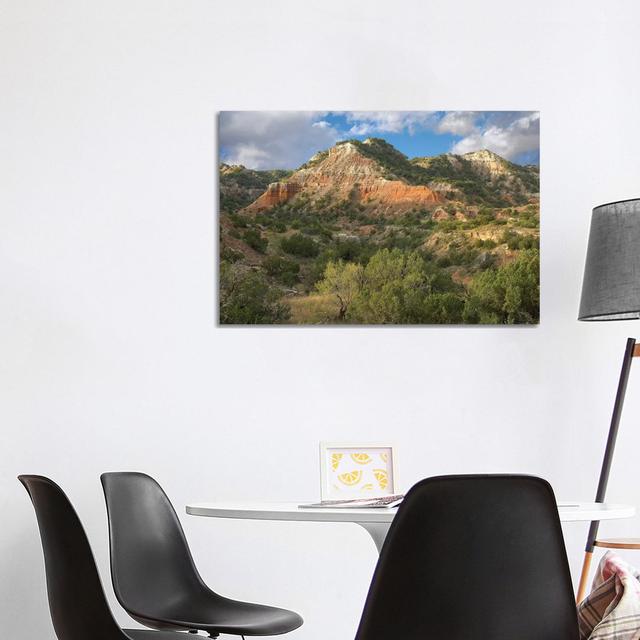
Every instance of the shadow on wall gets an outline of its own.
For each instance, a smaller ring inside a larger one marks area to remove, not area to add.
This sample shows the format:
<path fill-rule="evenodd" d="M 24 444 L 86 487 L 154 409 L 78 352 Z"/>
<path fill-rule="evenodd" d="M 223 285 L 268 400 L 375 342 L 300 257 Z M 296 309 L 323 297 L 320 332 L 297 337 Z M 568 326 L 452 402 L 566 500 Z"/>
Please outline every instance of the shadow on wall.
<path fill-rule="evenodd" d="M 0 601 L 8 611 L 20 610 L 21 626 L 29 626 L 34 638 L 44 633 L 44 637 L 53 637 L 53 628 L 49 621 L 47 629 L 33 629 L 33 622 L 49 620 L 41 613 L 48 610 L 48 603 L 41 546 L 38 538 L 37 525 L 34 518 L 31 522 L 26 516 L 13 520 L 14 535 L 7 539 L 11 551 L 2 560 L 0 571 Z M 5 624 L 9 627 L 10 621 L 6 620 Z"/>

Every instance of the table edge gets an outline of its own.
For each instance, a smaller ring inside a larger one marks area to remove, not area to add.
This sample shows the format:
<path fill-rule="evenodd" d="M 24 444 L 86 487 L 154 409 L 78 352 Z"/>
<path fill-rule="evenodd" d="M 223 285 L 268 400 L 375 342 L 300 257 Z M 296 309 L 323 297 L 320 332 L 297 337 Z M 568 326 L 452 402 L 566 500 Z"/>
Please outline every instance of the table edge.
<path fill-rule="evenodd" d="M 385 509 L 376 514 L 369 510 L 358 513 L 353 510 L 346 511 L 314 509 L 293 509 L 293 502 L 291 511 L 281 510 L 270 510 L 266 503 L 264 509 L 249 509 L 240 507 L 236 508 L 229 506 L 208 506 L 204 503 L 186 504 L 186 513 L 193 516 L 232 519 L 271 521 L 306 522 L 327 522 L 376 523 L 389 523 L 393 520 L 397 509 Z M 625 504 L 603 503 L 605 509 L 594 508 L 599 503 L 575 503 L 585 505 L 584 509 L 577 508 L 573 510 L 569 507 L 559 513 L 561 522 L 582 522 L 632 518 L 636 513 L 636 508 L 632 505 Z"/>

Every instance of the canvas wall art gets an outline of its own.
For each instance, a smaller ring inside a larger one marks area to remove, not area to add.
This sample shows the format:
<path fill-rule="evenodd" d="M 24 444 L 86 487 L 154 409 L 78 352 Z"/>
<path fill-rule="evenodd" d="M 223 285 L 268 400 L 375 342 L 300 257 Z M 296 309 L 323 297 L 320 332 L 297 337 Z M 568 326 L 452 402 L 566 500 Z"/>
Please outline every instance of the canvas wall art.
<path fill-rule="evenodd" d="M 539 112 L 532 111 L 314 112 L 230 111 L 219 114 L 219 324 L 363 325 L 534 324 L 539 323 Z"/>

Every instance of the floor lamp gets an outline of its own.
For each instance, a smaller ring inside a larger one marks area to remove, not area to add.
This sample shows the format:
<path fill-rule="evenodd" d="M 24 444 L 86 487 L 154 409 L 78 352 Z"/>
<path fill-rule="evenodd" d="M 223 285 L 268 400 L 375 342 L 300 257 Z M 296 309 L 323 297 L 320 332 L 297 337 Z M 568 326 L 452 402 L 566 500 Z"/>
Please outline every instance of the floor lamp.
<path fill-rule="evenodd" d="M 603 321 L 640 319 L 640 198 L 606 204 L 593 208 L 578 320 L 585 321 Z M 640 356 L 640 345 L 632 338 L 628 338 L 626 345 L 595 501 L 604 502 L 628 380 L 633 358 Z M 576 601 L 581 602 L 585 595 L 594 546 L 614 546 L 618 548 L 640 548 L 640 541 L 597 541 L 599 521 L 593 521 L 590 525 Z"/>

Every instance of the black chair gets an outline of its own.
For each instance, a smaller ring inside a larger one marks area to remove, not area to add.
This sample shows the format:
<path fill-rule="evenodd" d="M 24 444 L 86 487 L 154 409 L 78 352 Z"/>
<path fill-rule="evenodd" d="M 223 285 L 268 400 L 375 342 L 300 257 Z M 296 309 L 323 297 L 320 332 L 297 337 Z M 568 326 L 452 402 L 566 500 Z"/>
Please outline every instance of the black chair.
<path fill-rule="evenodd" d="M 221 633 L 249 636 L 278 635 L 297 629 L 304 622 L 299 615 L 289 610 L 228 599 L 215 593 L 204 583 L 195 566 L 180 522 L 167 496 L 155 480 L 145 474 L 133 472 L 106 473 L 101 476 L 107 507 L 109 523 L 112 581 L 117 599 L 126 611 L 136 620 L 149 627 L 157 629 L 202 630 L 214 637 Z"/>
<path fill-rule="evenodd" d="M 41 476 L 21 475 L 19 479 L 26 489 L 32 501 L 37 517 L 44 554 L 49 604 L 55 632 L 59 640 L 183 640 L 185 635 L 169 632 L 121 629 L 113 617 L 106 600 L 89 543 L 81 523 L 73 507 L 64 493 L 53 481 Z"/>
<path fill-rule="evenodd" d="M 362 640 L 578 640 L 578 624 L 570 574 L 555 498 L 550 485 L 542 479 L 525 476 L 450 476 L 425 479 L 411 489 L 399 509 L 383 546 L 356 637 Z"/>

